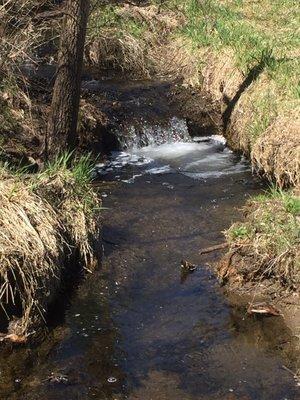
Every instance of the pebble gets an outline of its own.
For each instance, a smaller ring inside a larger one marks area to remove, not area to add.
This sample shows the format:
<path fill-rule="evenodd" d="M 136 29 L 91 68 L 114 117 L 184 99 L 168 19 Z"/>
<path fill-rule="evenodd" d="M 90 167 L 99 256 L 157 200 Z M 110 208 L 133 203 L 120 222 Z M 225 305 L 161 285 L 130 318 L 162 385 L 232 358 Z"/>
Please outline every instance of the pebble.
<path fill-rule="evenodd" d="M 114 377 L 110 377 L 106 380 L 110 383 L 114 383 L 118 380 Z"/>

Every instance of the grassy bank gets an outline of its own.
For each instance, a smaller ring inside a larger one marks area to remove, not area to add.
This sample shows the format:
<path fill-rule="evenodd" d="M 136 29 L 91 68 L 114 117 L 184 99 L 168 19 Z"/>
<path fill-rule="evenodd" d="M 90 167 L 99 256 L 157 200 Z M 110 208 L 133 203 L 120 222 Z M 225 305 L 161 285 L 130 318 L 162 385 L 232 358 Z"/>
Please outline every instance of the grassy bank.
<path fill-rule="evenodd" d="M 15 323 L 8 325 L 8 334 L 26 335 L 41 324 L 46 312 L 48 304 L 57 296 L 66 265 L 71 261 L 81 264 L 85 269 L 90 270 L 94 268 L 97 261 L 94 242 L 98 237 L 97 215 L 99 211 L 100 203 L 96 194 L 90 184 L 91 160 L 88 156 L 75 159 L 71 162 L 70 155 L 65 155 L 48 164 L 42 173 L 30 175 L 24 170 L 11 169 L 6 165 L 1 165 L 0 174 L 0 256 L 1 261 L 0 276 L 1 287 L 0 292 L 1 320 L 6 318 L 8 324 L 16 316 L 20 318 Z"/>
<path fill-rule="evenodd" d="M 98 210 L 101 205 L 98 196 L 90 184 L 93 161 L 90 156 L 76 157 L 67 153 L 48 164 L 44 164 L 44 153 L 45 135 L 52 93 L 50 77 L 35 75 L 34 71 L 49 62 L 51 58 L 57 56 L 58 34 L 61 24 L 61 17 L 49 18 L 42 15 L 59 11 L 52 1 L 22 0 L 4 2 L 0 8 L 0 170 L 0 341 L 4 340 L 2 332 L 7 330 L 9 335 L 15 335 L 23 340 L 41 326 L 47 312 L 47 308 L 62 288 L 62 280 L 71 280 L 72 268 L 81 266 L 87 270 L 93 270 L 97 261 L 95 243 L 99 236 Z M 86 149 L 93 140 L 92 135 L 98 126 L 104 123 L 101 112 L 83 101 L 81 111 L 79 132 L 84 134 L 80 140 L 81 149 Z"/>
<path fill-rule="evenodd" d="M 270 192 L 255 197 L 249 201 L 244 208 L 245 218 L 243 222 L 236 223 L 225 233 L 230 247 L 229 251 L 230 257 L 220 264 L 219 274 L 222 280 L 239 283 L 253 282 L 262 283 L 269 280 L 280 285 L 282 290 L 288 289 L 299 293 L 300 287 L 300 199 L 295 193 L 273 188 Z"/>

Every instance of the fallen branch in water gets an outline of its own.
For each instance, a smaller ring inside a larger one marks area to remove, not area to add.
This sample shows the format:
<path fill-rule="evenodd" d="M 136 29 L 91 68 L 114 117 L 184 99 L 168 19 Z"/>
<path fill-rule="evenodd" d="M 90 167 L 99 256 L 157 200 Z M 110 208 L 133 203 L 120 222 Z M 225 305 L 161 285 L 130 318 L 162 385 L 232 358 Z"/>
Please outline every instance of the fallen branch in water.
<path fill-rule="evenodd" d="M 257 314 L 269 316 L 279 316 L 282 314 L 281 313 L 277 308 L 272 305 L 268 303 L 251 303 L 247 309 L 247 313 L 250 314 Z"/>
<path fill-rule="evenodd" d="M 205 254 L 216 251 L 227 248 L 228 247 L 228 243 L 224 243 L 220 244 L 208 247 L 201 250 L 200 251 L 199 253 L 200 255 Z"/>

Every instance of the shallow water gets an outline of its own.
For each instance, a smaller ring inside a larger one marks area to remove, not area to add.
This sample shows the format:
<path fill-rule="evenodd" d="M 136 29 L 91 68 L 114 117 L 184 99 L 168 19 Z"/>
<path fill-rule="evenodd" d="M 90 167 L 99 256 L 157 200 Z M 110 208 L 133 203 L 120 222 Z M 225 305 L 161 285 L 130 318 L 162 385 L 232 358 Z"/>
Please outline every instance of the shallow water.
<path fill-rule="evenodd" d="M 239 208 L 249 196 L 262 190 L 260 183 L 252 177 L 247 164 L 228 150 L 219 138 L 198 138 L 193 142 L 169 143 L 115 153 L 109 162 L 98 166 L 99 177 L 107 182 L 103 193 L 104 247 L 103 268 L 85 279 L 68 305 L 65 317 L 38 348 L 21 349 L 3 356 L 0 362 L 0 399 L 49 400 L 98 399 L 177 400 L 228 399 L 295 400 L 300 398 L 298 390 L 292 376 L 283 366 L 293 369 L 294 351 L 291 335 L 280 317 L 260 319 L 247 316 L 243 307 L 237 310 L 223 294 L 209 265 L 216 261 L 221 254 L 216 253 L 199 257 L 199 249 L 223 241 L 222 231 L 240 216 Z M 187 259 L 199 266 L 194 273 L 184 275 L 180 267 L 181 259 Z"/>

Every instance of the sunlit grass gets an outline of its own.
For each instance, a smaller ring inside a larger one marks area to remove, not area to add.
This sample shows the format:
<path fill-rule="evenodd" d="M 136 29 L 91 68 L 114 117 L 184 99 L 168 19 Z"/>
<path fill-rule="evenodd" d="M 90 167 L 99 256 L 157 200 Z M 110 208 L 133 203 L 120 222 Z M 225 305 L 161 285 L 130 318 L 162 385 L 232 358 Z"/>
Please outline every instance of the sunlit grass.
<path fill-rule="evenodd" d="M 274 186 L 264 193 L 251 199 L 248 203 L 245 208 L 246 217 L 244 222 L 234 223 L 226 233 L 227 240 L 232 248 L 239 248 L 244 257 L 248 257 L 250 276 L 246 279 L 257 280 L 264 278 L 272 278 L 281 283 L 284 287 L 288 287 L 294 290 L 299 287 L 300 281 L 300 226 L 299 222 L 300 210 L 300 199 L 292 191 L 283 191 Z"/>

